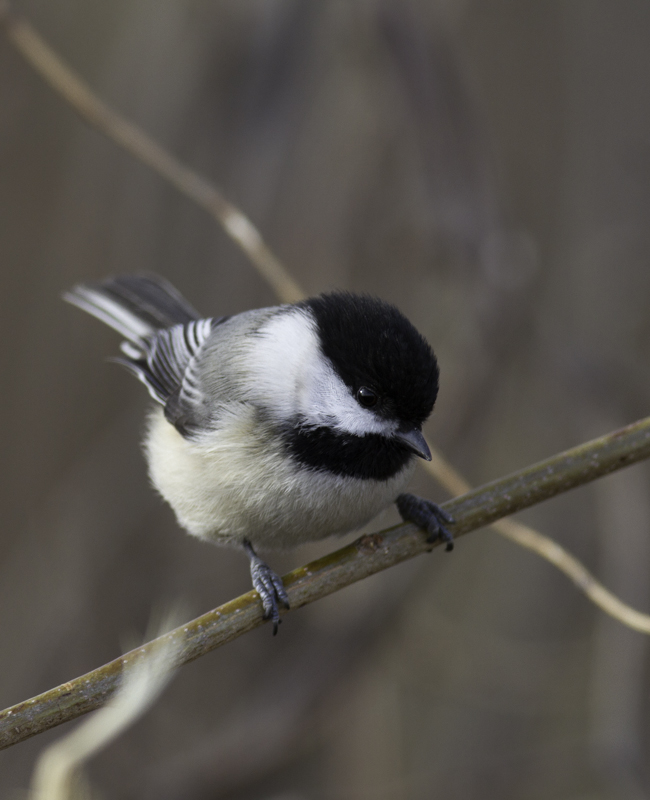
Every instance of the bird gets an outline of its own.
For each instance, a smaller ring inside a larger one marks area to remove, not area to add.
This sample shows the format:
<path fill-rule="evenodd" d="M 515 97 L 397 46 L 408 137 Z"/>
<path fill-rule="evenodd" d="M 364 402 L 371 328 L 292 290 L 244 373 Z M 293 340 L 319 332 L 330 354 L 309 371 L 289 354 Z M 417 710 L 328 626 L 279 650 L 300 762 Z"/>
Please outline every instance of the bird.
<path fill-rule="evenodd" d="M 155 274 L 132 274 L 74 286 L 62 298 L 109 325 L 123 337 L 117 361 L 145 385 L 154 402 L 148 414 L 143 444 L 151 483 L 175 513 L 180 526 L 196 537 L 240 549 L 248 556 L 252 583 L 261 600 L 264 618 L 271 621 L 277 634 L 281 607 L 290 608 L 283 581 L 256 552 L 285 548 L 357 530 L 394 502 L 402 518 L 423 528 L 430 543 L 439 539 L 452 549 L 451 517 L 434 502 L 404 492 L 418 458 L 431 460 L 431 452 L 421 431 L 438 395 L 439 367 L 430 344 L 395 306 L 370 295 L 336 291 L 297 302 L 244 311 L 230 316 L 204 317 L 165 279 Z"/>

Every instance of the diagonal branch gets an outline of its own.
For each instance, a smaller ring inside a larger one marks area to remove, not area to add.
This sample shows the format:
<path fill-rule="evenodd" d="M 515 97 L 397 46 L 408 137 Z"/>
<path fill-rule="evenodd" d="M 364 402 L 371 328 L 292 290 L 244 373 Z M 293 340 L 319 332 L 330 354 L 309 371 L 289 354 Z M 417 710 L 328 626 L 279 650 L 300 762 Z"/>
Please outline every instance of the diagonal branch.
<path fill-rule="evenodd" d="M 457 537 L 621 468 L 650 457 L 650 416 L 605 436 L 584 444 L 478 488 L 444 504 L 444 509 L 455 517 L 453 532 Z M 283 578 L 293 610 L 367 577 L 432 549 L 421 532 L 413 525 L 403 524 L 374 534 L 366 535 L 344 548 L 293 571 Z M 157 645 L 151 642 L 83 676 L 0 712 L 0 750 L 10 746 L 101 706 L 116 691 L 124 666 L 132 663 Z M 251 591 L 178 628 L 161 638 L 180 641 L 178 665 L 187 663 L 261 625 L 263 621 L 261 603 L 256 592 Z"/>
<path fill-rule="evenodd" d="M 154 171 L 210 214 L 247 255 L 259 273 L 270 285 L 283 303 L 301 300 L 304 294 L 282 264 L 270 250 L 251 221 L 210 182 L 179 161 L 139 127 L 110 108 L 67 66 L 25 19 L 11 11 L 9 2 L 0 2 L 0 25 L 15 48 L 54 91 L 65 99 L 83 119 Z"/>
<path fill-rule="evenodd" d="M 304 293 L 271 251 L 249 219 L 223 196 L 214 185 L 176 159 L 147 134 L 106 105 L 61 60 L 25 19 L 11 13 L 9 3 L 0 1 L 0 24 L 11 43 L 57 94 L 63 97 L 86 121 L 153 170 L 199 206 L 205 209 L 240 247 L 283 302 L 300 300 Z M 294 608 L 426 550 L 414 528 L 408 526 L 362 538 L 358 542 L 287 576 Z M 0 714 L 0 747 L 5 747 L 99 706 L 114 690 L 124 663 L 137 657 L 138 650 L 91 673 Z M 500 520 L 492 526 L 507 538 L 543 557 L 567 575 L 596 605 L 622 623 L 641 632 L 650 633 L 650 616 L 636 611 L 605 589 L 577 559 L 549 538 L 513 520 Z M 187 638 L 181 658 L 183 664 L 262 623 L 254 594 L 250 592 L 169 635 Z M 466 503 L 473 497 L 487 498 L 481 488 L 448 505 L 457 518 L 456 536 L 552 495 L 648 456 L 638 436 L 645 425 L 645 420 L 605 439 L 624 435 L 627 445 L 620 462 L 595 463 L 578 475 L 559 469 L 560 480 L 549 493 L 508 509 L 499 502 L 496 517 L 493 506 L 483 509 L 487 516 L 482 522 L 476 519 L 477 508 L 466 520 Z M 438 454 L 427 470 L 452 493 L 465 494 L 469 486 Z M 361 572 L 349 569 L 349 559 L 360 557 Z M 523 488 L 531 477 L 526 471 L 503 481 L 521 478 Z M 580 451 L 581 447 L 550 460 L 553 464 Z M 369 555 L 373 549 L 381 548 L 388 561 Z M 302 600 L 296 600 L 295 593 L 301 593 Z M 197 637 L 203 642 L 197 651 Z M 634 431 L 634 442 L 628 438 Z"/>

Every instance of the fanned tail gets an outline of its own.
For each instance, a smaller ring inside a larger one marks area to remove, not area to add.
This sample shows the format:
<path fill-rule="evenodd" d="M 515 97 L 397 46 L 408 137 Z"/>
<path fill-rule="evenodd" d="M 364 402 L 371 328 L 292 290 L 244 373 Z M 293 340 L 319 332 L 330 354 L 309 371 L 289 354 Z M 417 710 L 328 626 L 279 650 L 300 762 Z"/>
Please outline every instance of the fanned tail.
<path fill-rule="evenodd" d="M 121 334 L 125 340 L 121 344 L 123 356 L 112 360 L 124 366 L 144 384 L 152 398 L 163 405 L 167 419 L 186 437 L 198 426 L 204 414 L 204 398 L 196 368 L 204 345 L 215 327 L 225 321 L 227 317 L 202 319 L 196 311 L 169 282 L 155 275 L 133 275 L 110 278 L 99 283 L 78 285 L 63 295 L 64 299 L 101 320 Z"/>
<path fill-rule="evenodd" d="M 65 300 L 96 317 L 114 329 L 135 345 L 141 346 L 144 339 L 153 335 L 156 331 L 200 319 L 200 315 L 167 280 L 154 275 L 130 275 L 110 278 L 96 284 L 79 284 L 62 296 Z"/>

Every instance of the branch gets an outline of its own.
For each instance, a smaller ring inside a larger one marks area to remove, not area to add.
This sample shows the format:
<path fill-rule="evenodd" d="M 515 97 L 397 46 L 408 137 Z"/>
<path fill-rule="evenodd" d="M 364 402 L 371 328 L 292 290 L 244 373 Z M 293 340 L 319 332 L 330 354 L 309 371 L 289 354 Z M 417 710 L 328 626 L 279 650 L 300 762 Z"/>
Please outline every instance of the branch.
<path fill-rule="evenodd" d="M 99 100 L 89 87 L 70 70 L 27 21 L 10 11 L 9 2 L 0 3 L 0 23 L 12 44 L 45 81 L 74 108 L 82 118 L 136 158 L 147 165 L 210 214 L 245 252 L 259 273 L 271 286 L 282 301 L 292 302 L 304 298 L 304 293 L 264 242 L 260 234 L 243 212 L 227 200 L 216 187 L 179 161 L 143 131 Z M 641 613 L 623 603 L 599 583 L 580 562 L 552 540 L 519 523 L 512 521 L 493 526 L 499 533 L 546 559 L 560 569 L 594 602 L 604 611 L 630 627 L 650 634 L 650 616 Z M 463 494 L 470 486 L 438 455 L 433 463 L 423 465 L 441 484 L 454 494 Z"/>
<path fill-rule="evenodd" d="M 85 121 L 153 170 L 210 214 L 247 255 L 259 273 L 270 285 L 282 302 L 294 302 L 304 298 L 302 291 L 278 259 L 274 256 L 251 221 L 210 182 L 180 162 L 140 128 L 120 115 L 99 99 L 93 92 L 57 55 L 26 20 L 12 12 L 8 2 L 0 3 L 0 22 L 9 40 L 30 65 L 56 93 L 63 97 Z"/>
<path fill-rule="evenodd" d="M 263 624 L 261 603 L 256 592 L 251 591 L 151 642 L 83 676 L 0 712 L 0 750 L 100 707 L 117 690 L 123 669 L 147 654 L 162 641 L 173 640 L 179 649 L 178 665 L 189 662 Z M 621 468 L 650 457 L 650 416 L 605 436 L 554 456 L 544 461 L 473 490 L 443 506 L 456 520 L 452 530 L 457 537 Z M 291 572 L 283 579 L 294 610 L 367 577 L 432 549 L 419 529 L 408 523 L 375 534 L 365 535 L 346 547 Z"/>
<path fill-rule="evenodd" d="M 216 187 L 180 162 L 140 129 L 104 104 L 57 56 L 27 21 L 11 13 L 8 2 L 0 2 L 0 23 L 11 43 L 44 80 L 76 110 L 82 118 L 156 172 L 210 214 L 247 255 L 259 273 L 272 287 L 281 300 L 289 303 L 304 296 L 300 288 L 270 250 L 248 218 L 224 197 Z M 0 747 L 5 747 L 99 706 L 114 689 L 123 664 L 136 657 L 139 650 L 79 679 L 4 712 L 0 717 Z M 501 534 L 541 556 L 562 571 L 600 608 L 626 625 L 644 633 L 650 633 L 650 615 L 642 614 L 624 603 L 602 586 L 580 562 L 551 539 L 513 520 L 502 520 L 492 526 Z M 186 662 L 260 624 L 259 614 L 255 617 L 255 595 L 249 593 L 178 630 L 169 636 L 198 635 L 208 625 L 203 651 L 194 654 L 188 640 L 181 660 Z M 427 549 L 423 547 L 419 550 L 402 555 L 390 562 L 373 567 L 363 574 L 347 573 L 344 567 L 349 547 L 293 573 L 285 580 L 307 592 L 300 606 Z M 648 456 L 637 449 L 638 444 L 628 443 L 631 450 L 622 456 L 623 462 L 600 471 L 601 464 L 595 465 L 593 474 L 589 469 L 573 484 L 570 470 L 560 472 L 569 483 L 556 485 L 550 496 Z M 433 476 L 452 493 L 463 494 L 469 486 L 438 454 L 433 463 L 425 465 Z M 351 547 L 366 557 L 368 547 L 398 548 L 392 537 L 394 530 L 361 539 Z M 447 505 L 458 519 L 456 536 L 487 523 L 488 519 L 466 527 L 463 515 L 453 502 Z M 512 513 L 544 498 L 540 498 L 501 511 L 494 518 Z M 80 693 L 79 684 L 86 679 L 91 689 Z M 29 708 L 27 728 L 18 713 L 25 714 L 24 708 Z M 324 562 L 334 571 L 334 577 L 321 569 Z M 245 627 L 240 627 L 251 612 L 255 618 Z M 479 489 L 462 498 L 463 502 L 483 491 Z M 638 423 L 623 431 L 640 430 L 643 423 Z M 235 626 L 233 615 L 246 611 Z M 525 483 L 528 473 L 518 473 Z M 313 578 L 317 584 L 307 591 Z M 410 535 L 419 539 L 410 527 Z"/>
<path fill-rule="evenodd" d="M 603 611 L 623 624 L 641 633 L 650 634 L 650 615 L 640 612 L 622 601 L 599 582 L 580 561 L 552 539 L 515 520 L 509 519 L 502 519 L 493 523 L 490 527 L 502 536 L 542 557 L 562 572 L 596 605 Z M 424 468 L 453 495 L 459 496 L 470 491 L 470 485 L 432 448 L 432 462 L 423 462 Z"/>
<path fill-rule="evenodd" d="M 86 782 L 80 770 L 93 757 L 103 750 L 137 721 L 154 703 L 166 687 L 174 674 L 180 640 L 158 637 L 161 646 L 149 651 L 149 658 L 142 658 L 132 662 L 132 668 L 124 672 L 119 689 L 109 702 L 96 714 L 86 720 L 66 735 L 51 744 L 40 754 L 33 773 L 29 800 L 69 800 L 96 797 L 85 785 L 85 791 L 79 791 L 79 781 Z M 174 619 L 178 621 L 178 613 L 171 611 L 158 629 L 158 634 L 171 626 L 166 623 Z"/>

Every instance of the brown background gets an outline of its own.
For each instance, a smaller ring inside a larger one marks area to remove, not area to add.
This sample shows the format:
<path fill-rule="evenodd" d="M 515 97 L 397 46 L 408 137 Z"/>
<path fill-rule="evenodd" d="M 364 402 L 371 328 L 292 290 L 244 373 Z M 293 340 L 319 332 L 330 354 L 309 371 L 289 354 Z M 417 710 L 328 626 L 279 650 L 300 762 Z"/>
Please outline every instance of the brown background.
<path fill-rule="evenodd" d="M 426 433 L 474 483 L 489 480 L 648 413 L 650 394 L 650 226 L 650 5 L 642 0 L 482 0 L 66 0 L 50 3 L 16 2 L 51 43 L 105 98 L 212 180 L 249 214 L 308 293 L 336 287 L 373 292 L 398 304 L 433 343 L 442 367 L 442 394 Z M 639 799 L 648 796 L 648 640 L 603 617 L 553 568 L 484 530 L 462 540 L 453 554 L 421 558 L 289 616 L 275 640 L 267 626 L 183 669 L 152 712 L 93 763 L 90 776 L 106 797 L 167 800 L 349 798 Z M 140 385 L 103 358 L 116 352 L 116 335 L 58 299 L 72 282 L 144 269 L 164 274 L 207 314 L 229 314 L 274 301 L 271 292 L 207 215 L 84 125 L 0 39 L 0 442 L 0 705 L 5 707 L 117 657 L 126 635 L 144 632 L 153 609 L 183 597 L 197 614 L 248 589 L 246 561 L 238 553 L 213 549 L 180 533 L 171 513 L 149 489 L 138 442 L 148 398 Z M 650 609 L 649 468 L 640 465 L 522 515 L 581 557 L 612 589 L 639 608 Z M 0 753 L 0 795 L 26 788 L 35 757 L 64 728 Z M 285 570 L 337 545 L 333 541 L 269 558 Z M 415 489 L 438 500 L 445 496 L 421 473 Z"/>

